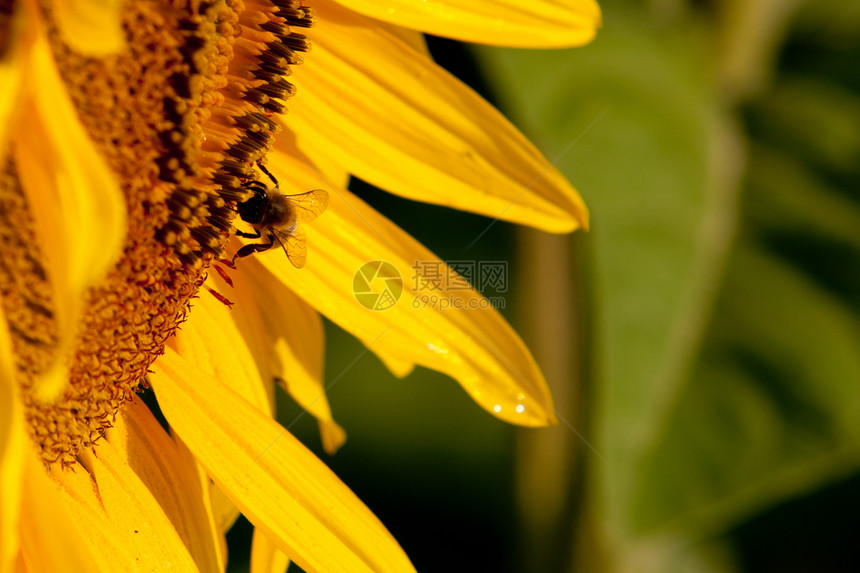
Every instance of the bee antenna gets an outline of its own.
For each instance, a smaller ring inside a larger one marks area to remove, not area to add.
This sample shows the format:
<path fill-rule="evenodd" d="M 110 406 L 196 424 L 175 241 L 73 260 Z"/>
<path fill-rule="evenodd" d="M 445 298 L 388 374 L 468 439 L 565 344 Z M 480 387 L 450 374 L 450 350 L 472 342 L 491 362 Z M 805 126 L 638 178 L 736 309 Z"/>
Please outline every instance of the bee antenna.
<path fill-rule="evenodd" d="M 276 188 L 279 187 L 279 184 L 275 177 L 266 169 L 264 165 L 259 162 L 257 162 L 257 166 L 271 179 L 274 184 Z"/>

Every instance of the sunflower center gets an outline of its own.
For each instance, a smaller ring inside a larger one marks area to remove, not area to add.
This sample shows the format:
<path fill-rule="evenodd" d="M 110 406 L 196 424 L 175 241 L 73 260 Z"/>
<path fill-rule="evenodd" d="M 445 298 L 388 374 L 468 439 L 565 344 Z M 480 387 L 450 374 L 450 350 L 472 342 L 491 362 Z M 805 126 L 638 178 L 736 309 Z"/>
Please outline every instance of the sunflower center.
<path fill-rule="evenodd" d="M 168 1 L 159 2 L 127 1 L 122 19 L 128 45 L 123 54 L 102 58 L 83 57 L 65 44 L 53 16 L 52 1 L 42 2 L 45 22 L 57 64 L 80 119 L 121 184 L 128 210 L 127 241 L 117 266 L 89 292 L 70 364 L 70 383 L 60 399 L 51 403 L 40 402 L 33 391 L 35 381 L 57 357 L 57 332 L 50 283 L 13 154 L 0 149 L 0 238 L 6 248 L 0 250 L 0 297 L 8 321 L 31 434 L 46 463 L 72 464 L 81 448 L 89 447 L 109 428 L 118 408 L 133 398 L 149 367 L 186 316 L 189 302 L 205 279 L 209 263 L 220 254 L 230 236 L 236 203 L 246 197 L 242 183 L 253 176 L 253 167 L 271 147 L 276 125 L 268 116 L 284 111 L 284 100 L 292 94 L 292 86 L 284 79 L 307 46 L 305 36 L 295 30 L 311 26 L 311 13 L 297 0 Z"/>

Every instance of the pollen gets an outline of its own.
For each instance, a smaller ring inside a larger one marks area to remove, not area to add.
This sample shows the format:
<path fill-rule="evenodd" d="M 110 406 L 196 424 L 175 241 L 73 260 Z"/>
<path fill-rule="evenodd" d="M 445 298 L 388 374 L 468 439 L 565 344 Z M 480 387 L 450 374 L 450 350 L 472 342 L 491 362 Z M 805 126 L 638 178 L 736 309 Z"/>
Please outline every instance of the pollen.
<path fill-rule="evenodd" d="M 51 403 L 40 402 L 32 391 L 35 381 L 58 356 L 56 307 L 33 222 L 13 154 L 0 150 L 0 296 L 9 327 L 30 433 L 46 463 L 74 464 L 80 449 L 92 447 L 112 423 L 119 407 L 133 399 L 153 361 L 163 352 L 166 341 L 182 324 L 212 261 L 221 254 L 232 231 L 237 203 L 248 195 L 242 184 L 253 177 L 253 164 L 264 159 L 272 144 L 277 124 L 270 117 L 285 111 L 285 100 L 295 91 L 287 79 L 291 66 L 300 63 L 309 43 L 300 31 L 313 23 L 310 11 L 297 0 L 158 1 L 142 2 L 127 0 L 122 18 L 128 45 L 123 53 L 103 58 L 83 57 L 64 43 L 49 2 L 42 2 L 43 17 L 57 64 L 80 119 L 120 183 L 128 210 L 127 239 L 119 262 L 87 295 L 70 364 L 70 382 L 61 398 Z"/>

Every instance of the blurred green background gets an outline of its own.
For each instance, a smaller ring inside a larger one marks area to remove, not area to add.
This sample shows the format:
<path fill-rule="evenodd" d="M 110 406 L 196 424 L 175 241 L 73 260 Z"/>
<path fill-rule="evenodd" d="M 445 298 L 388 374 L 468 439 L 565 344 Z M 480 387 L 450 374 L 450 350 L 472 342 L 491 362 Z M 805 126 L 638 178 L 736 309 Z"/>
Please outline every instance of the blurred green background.
<path fill-rule="evenodd" d="M 355 182 L 352 188 L 444 259 L 509 260 L 513 284 L 502 312 L 523 336 L 551 381 L 562 424 L 550 429 L 522 430 L 487 416 L 452 380 L 421 368 L 403 381 L 394 378 L 350 336 L 328 324 L 326 377 L 333 414 L 349 433 L 346 445 L 332 458 L 321 451 L 315 423 L 281 394 L 278 418 L 324 459 L 393 532 L 420 571 L 659 572 L 859 571 L 860 567 L 860 199 L 860 2 L 848 0 L 687 2 L 680 0 L 631 1 L 603 1 L 604 27 L 590 46 L 557 52 L 479 48 L 431 38 L 431 50 L 438 61 L 500 107 L 574 183 L 592 209 L 592 232 L 561 238 L 497 223 L 473 247 L 467 247 L 489 223 L 488 219 L 402 200 Z M 250 527 L 241 520 L 230 534 L 232 571 L 246 561 Z"/>

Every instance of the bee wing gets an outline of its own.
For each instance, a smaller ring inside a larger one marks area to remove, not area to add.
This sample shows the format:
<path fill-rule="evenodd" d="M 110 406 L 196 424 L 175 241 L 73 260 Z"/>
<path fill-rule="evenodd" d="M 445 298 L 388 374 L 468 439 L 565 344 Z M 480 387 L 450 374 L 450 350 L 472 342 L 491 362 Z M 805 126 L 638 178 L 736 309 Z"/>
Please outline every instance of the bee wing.
<path fill-rule="evenodd" d="M 303 228 L 298 227 L 289 232 L 279 230 L 275 229 L 271 229 L 273 235 L 277 241 L 282 247 L 293 266 L 297 268 L 301 268 L 305 266 L 307 259 L 307 252 L 306 235 Z"/>
<path fill-rule="evenodd" d="M 329 196 L 328 192 L 322 189 L 317 189 L 305 193 L 287 196 L 295 211 L 298 224 L 312 221 L 325 211 L 329 203 Z"/>

